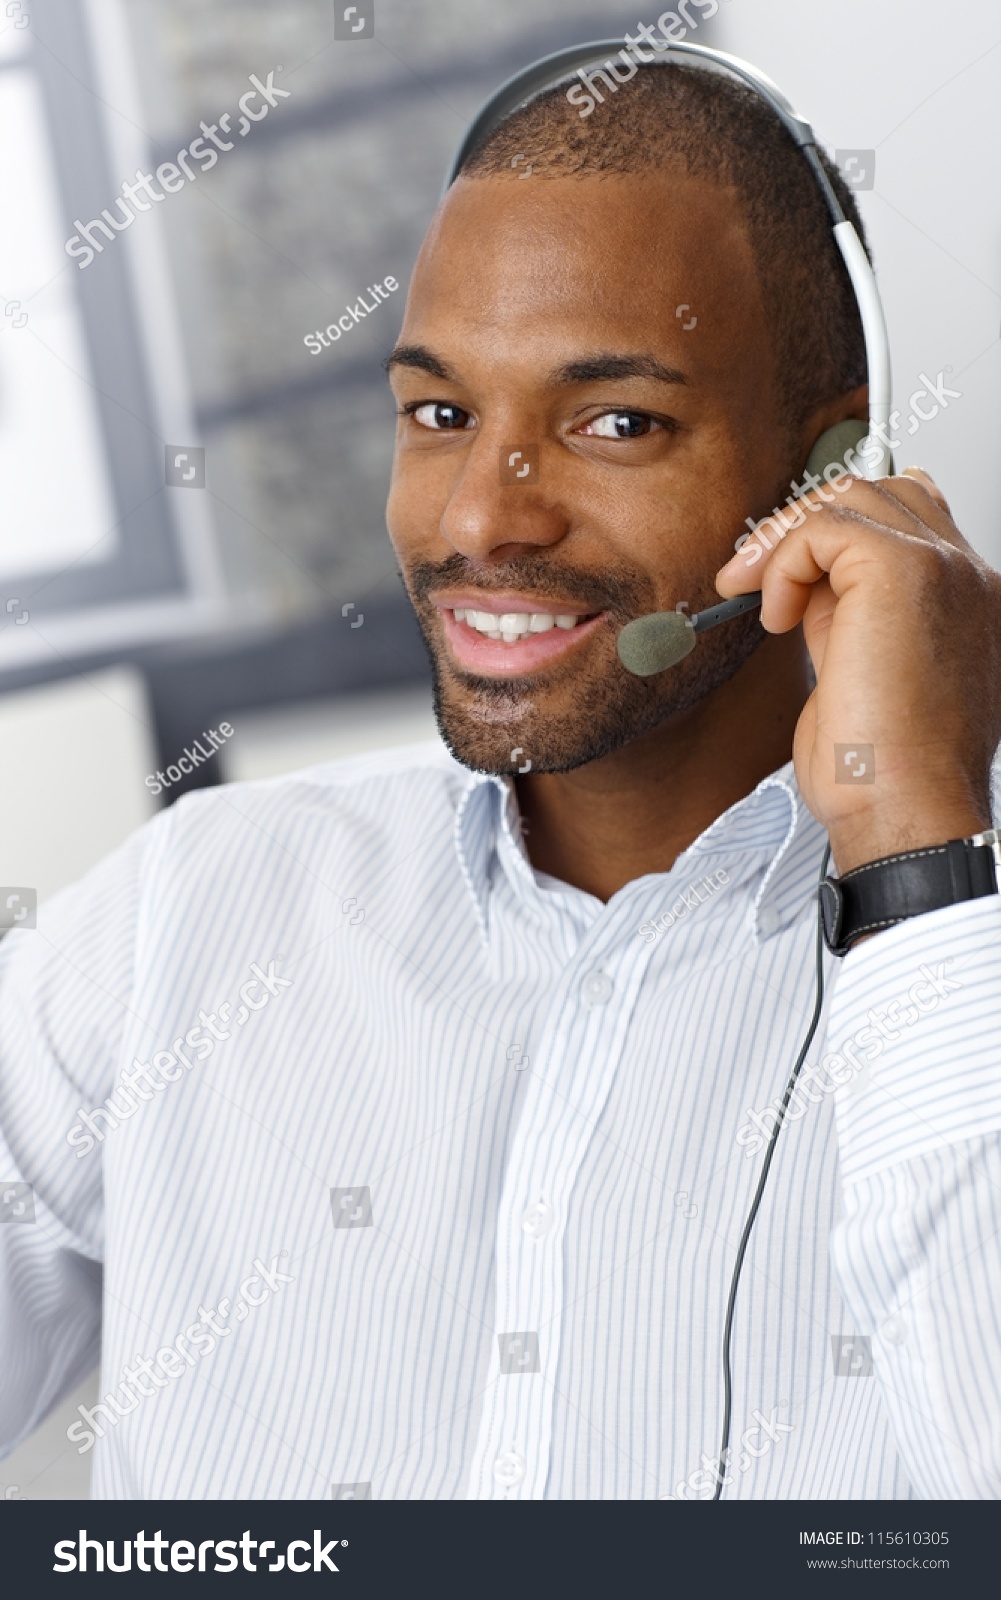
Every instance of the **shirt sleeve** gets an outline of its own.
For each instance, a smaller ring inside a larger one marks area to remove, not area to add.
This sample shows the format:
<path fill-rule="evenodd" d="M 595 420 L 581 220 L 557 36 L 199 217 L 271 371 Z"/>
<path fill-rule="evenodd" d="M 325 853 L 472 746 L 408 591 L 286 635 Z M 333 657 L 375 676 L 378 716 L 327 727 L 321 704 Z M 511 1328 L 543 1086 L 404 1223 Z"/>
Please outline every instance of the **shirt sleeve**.
<path fill-rule="evenodd" d="M 835 1093 L 845 1212 L 831 1236 L 834 1263 L 855 1327 L 836 1331 L 840 1348 L 852 1340 L 848 1369 L 873 1376 L 886 1406 L 906 1473 L 917 1496 L 930 1499 L 993 1499 L 1001 1495 L 1001 921 L 1001 896 L 991 895 L 909 919 L 861 944 L 845 958 L 832 995 L 825 1062 Z M 833 1350 L 834 1377 L 846 1370 Z"/>
<path fill-rule="evenodd" d="M 0 942 L 0 1351 L 0 1455 L 7 1455 L 99 1360 L 103 1241 L 102 1158 L 99 1143 L 85 1153 L 67 1140 L 80 1112 L 101 1104 L 116 1077 L 124 1024 L 132 999 L 139 882 L 149 842 L 160 833 L 165 814 L 149 823 L 84 878 L 39 909 L 36 929 L 13 929 Z"/>

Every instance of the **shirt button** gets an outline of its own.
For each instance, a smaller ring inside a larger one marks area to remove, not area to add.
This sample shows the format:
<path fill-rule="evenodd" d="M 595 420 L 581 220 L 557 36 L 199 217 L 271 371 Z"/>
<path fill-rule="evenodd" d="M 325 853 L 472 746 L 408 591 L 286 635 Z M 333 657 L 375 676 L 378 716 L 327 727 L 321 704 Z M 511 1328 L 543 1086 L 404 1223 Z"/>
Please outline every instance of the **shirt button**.
<path fill-rule="evenodd" d="M 513 1450 L 507 1450 L 494 1461 L 493 1472 L 494 1478 L 499 1485 L 505 1488 L 511 1488 L 521 1483 L 526 1475 L 526 1463 L 523 1457 L 517 1452 Z"/>
<path fill-rule="evenodd" d="M 758 928 L 762 938 L 771 938 L 778 930 L 779 922 L 777 914 L 773 908 L 762 908 L 758 913 Z"/>
<path fill-rule="evenodd" d="M 614 985 L 611 979 L 603 972 L 598 969 L 588 974 L 583 981 L 582 989 L 585 1002 L 588 1006 L 603 1005 L 608 1001 L 614 991 Z"/>
<path fill-rule="evenodd" d="M 521 1218 L 521 1226 L 526 1235 L 534 1239 L 540 1238 L 551 1229 L 555 1220 L 555 1214 L 552 1208 L 542 1199 L 524 1211 Z"/>
<path fill-rule="evenodd" d="M 893 1315 L 880 1325 L 879 1332 L 884 1342 L 890 1345 L 898 1345 L 904 1342 L 907 1330 L 903 1320 L 899 1315 Z"/>

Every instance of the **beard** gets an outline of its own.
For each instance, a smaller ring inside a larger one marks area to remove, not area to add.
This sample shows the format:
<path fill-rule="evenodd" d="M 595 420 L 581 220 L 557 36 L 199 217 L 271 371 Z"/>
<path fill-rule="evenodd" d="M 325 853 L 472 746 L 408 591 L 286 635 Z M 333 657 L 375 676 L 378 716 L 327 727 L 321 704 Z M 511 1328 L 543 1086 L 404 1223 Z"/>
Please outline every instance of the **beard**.
<path fill-rule="evenodd" d="M 631 674 L 620 662 L 614 646 L 619 630 L 636 617 L 659 608 L 650 578 L 622 567 L 608 567 L 598 576 L 525 558 L 490 570 L 491 585 L 484 584 L 482 570 L 471 575 L 465 558 L 457 554 L 440 564 L 415 563 L 404 580 L 420 627 L 431 665 L 434 715 L 443 742 L 456 760 L 471 770 L 495 774 L 517 773 L 528 759 L 532 772 L 566 772 L 611 754 L 638 737 L 684 713 L 729 680 L 767 637 L 755 613 L 746 613 L 701 638 L 695 650 L 672 668 L 644 679 Z M 576 669 L 563 662 L 525 678 L 476 675 L 456 668 L 448 658 L 438 610 L 427 598 L 431 589 L 447 591 L 471 584 L 482 589 L 524 589 L 565 602 L 570 595 L 580 602 L 576 613 L 608 611 L 607 627 L 591 637 Z M 689 614 L 720 601 L 710 578 L 681 578 L 680 592 L 690 596 Z"/>

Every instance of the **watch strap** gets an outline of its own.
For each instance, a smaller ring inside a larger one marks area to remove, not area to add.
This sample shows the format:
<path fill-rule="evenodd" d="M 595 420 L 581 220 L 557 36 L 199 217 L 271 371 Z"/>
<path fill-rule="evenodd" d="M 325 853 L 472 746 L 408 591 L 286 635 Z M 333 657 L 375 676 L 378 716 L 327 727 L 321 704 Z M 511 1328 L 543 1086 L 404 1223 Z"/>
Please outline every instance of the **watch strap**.
<path fill-rule="evenodd" d="M 983 834 L 878 859 L 855 868 L 838 878 L 826 878 L 820 885 L 821 916 L 825 940 L 831 952 L 842 957 L 859 938 L 925 912 L 998 892 L 998 867 L 1001 862 L 1001 834 L 992 829 Z"/>

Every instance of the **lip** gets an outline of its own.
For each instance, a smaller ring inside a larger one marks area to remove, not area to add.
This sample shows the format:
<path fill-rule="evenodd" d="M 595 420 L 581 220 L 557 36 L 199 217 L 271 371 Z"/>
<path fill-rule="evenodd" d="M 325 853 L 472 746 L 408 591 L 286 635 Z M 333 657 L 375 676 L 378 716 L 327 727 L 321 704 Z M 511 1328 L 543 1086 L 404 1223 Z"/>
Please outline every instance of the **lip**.
<path fill-rule="evenodd" d="M 585 614 L 578 602 L 554 602 L 551 597 L 535 597 L 524 592 L 468 590 L 450 592 L 441 598 L 433 593 L 430 597 L 432 603 L 441 610 L 472 609 L 499 615 L 506 613 L 542 613 L 554 615 L 580 615 Z"/>
<path fill-rule="evenodd" d="M 452 608 L 483 610 L 493 613 L 544 611 L 549 614 L 575 614 L 569 606 L 565 613 L 556 611 L 551 600 L 528 605 L 524 602 L 485 605 L 481 596 L 464 600 L 456 596 L 447 608 L 439 602 L 445 638 L 453 659 L 459 667 L 482 674 L 507 677 L 529 673 L 574 651 L 601 626 L 608 614 L 603 611 L 570 629 L 555 627 L 543 633 L 526 635 L 523 639 L 508 644 L 490 639 L 454 617 Z M 490 600 L 497 602 L 497 595 L 492 595 Z"/>

